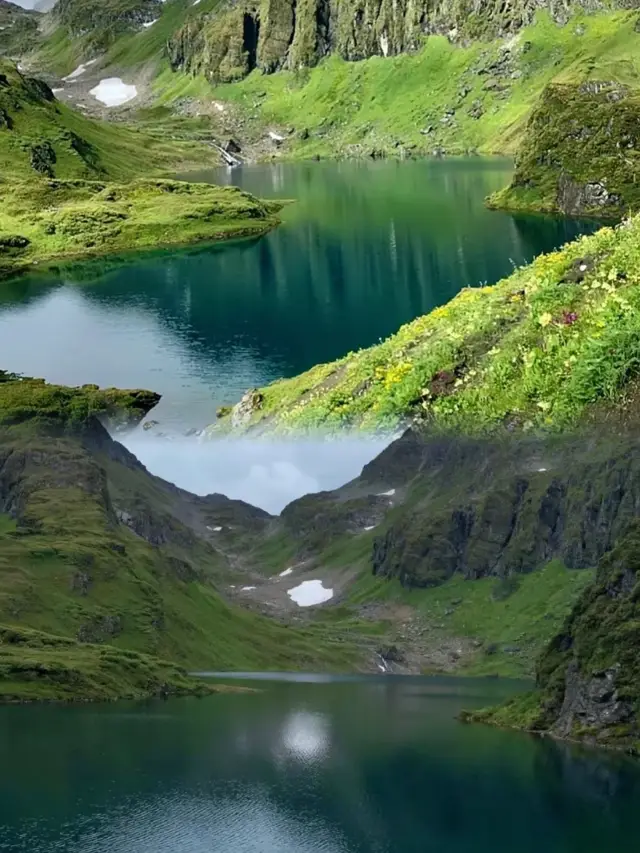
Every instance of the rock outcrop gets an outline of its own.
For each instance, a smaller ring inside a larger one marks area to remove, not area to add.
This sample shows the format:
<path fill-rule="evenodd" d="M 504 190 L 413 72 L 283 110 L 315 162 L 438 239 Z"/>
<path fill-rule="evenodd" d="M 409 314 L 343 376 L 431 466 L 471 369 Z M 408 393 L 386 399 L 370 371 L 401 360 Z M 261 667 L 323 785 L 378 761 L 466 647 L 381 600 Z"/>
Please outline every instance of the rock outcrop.
<path fill-rule="evenodd" d="M 640 186 L 636 178 L 640 164 L 640 99 L 620 85 L 610 82 L 590 81 L 579 86 L 555 85 L 547 87 L 537 107 L 530 117 L 523 142 L 517 155 L 515 172 L 511 185 L 490 197 L 490 206 L 499 208 L 544 210 L 572 215 L 594 215 L 601 218 L 618 217 L 628 211 L 637 209 L 640 198 Z"/>
<path fill-rule="evenodd" d="M 425 35 L 440 34 L 461 42 L 511 34 L 530 23 L 538 10 L 545 9 L 560 23 L 565 23 L 575 9 L 591 11 L 605 8 L 605 4 L 594 0 L 565 0 L 561 4 L 544 0 L 521 0 L 511 5 L 494 0 L 484 4 L 479 0 L 401 0 L 394 2 L 363 0 L 340 2 L 325 0 L 240 0 L 226 4 L 209 14 L 192 16 L 168 43 L 172 65 L 188 71 L 205 73 L 211 80 L 232 80 L 242 76 L 257 67 L 268 73 L 284 68 L 296 70 L 314 65 L 330 52 L 351 62 L 374 56 L 390 56 L 417 49 Z"/>
<path fill-rule="evenodd" d="M 459 438 L 425 441 L 401 514 L 396 514 L 374 542 L 370 565 L 374 574 L 398 578 L 405 586 L 429 586 L 439 584 L 458 572 L 469 579 L 529 572 L 557 557 L 573 569 L 592 567 L 610 549 L 640 509 L 640 452 L 633 441 L 586 438 L 580 439 L 533 440 L 521 439 L 511 442 L 472 441 Z"/>

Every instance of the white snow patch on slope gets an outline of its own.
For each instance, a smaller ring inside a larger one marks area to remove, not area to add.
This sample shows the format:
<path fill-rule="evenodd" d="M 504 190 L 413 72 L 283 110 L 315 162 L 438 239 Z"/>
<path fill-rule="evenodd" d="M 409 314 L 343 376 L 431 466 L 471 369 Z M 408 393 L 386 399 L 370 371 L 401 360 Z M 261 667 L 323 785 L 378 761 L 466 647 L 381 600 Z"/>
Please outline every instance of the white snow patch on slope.
<path fill-rule="evenodd" d="M 303 582 L 299 585 L 287 591 L 287 593 L 295 603 L 302 607 L 317 605 L 330 600 L 333 596 L 333 588 L 324 588 L 321 580 L 310 580 Z"/>
<path fill-rule="evenodd" d="M 285 577 L 291 574 L 292 574 L 293 570 L 292 568 L 288 568 L 279 574 L 280 577 Z"/>
<path fill-rule="evenodd" d="M 254 586 L 245 586 L 241 588 L 243 592 L 244 591 L 249 591 L 254 590 L 257 588 Z"/>
<path fill-rule="evenodd" d="M 145 28 L 149 28 L 154 25 L 157 21 L 159 19 L 154 19 L 154 20 L 147 22 L 146 22 L 141 25 Z"/>
<path fill-rule="evenodd" d="M 71 81 L 76 79 L 84 74 L 87 69 L 97 61 L 94 59 L 80 64 L 75 70 L 65 77 L 62 78 L 63 81 Z"/>
<path fill-rule="evenodd" d="M 89 92 L 94 98 L 104 104 L 108 107 L 119 106 L 132 100 L 138 95 L 136 85 L 130 85 L 125 83 L 119 78 L 107 78 L 100 81 L 98 85 Z"/>

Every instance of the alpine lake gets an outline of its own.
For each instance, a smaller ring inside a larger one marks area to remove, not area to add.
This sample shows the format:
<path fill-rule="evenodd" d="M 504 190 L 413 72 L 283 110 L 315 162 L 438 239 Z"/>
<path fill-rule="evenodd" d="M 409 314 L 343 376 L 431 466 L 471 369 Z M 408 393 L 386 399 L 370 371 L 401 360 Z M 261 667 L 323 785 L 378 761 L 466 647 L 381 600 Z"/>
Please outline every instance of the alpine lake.
<path fill-rule="evenodd" d="M 234 681 L 257 691 L 135 704 L 0 707 L 0 851 L 7 853 L 535 853 L 627 853 L 637 849 L 637 804 L 640 800 L 640 764 L 625 756 L 458 721 L 459 710 L 493 704 L 529 685 L 499 679 L 297 676 L 236 676 Z M 235 183 L 261 197 L 295 199 L 283 209 L 283 224 L 263 238 L 67 265 L 3 283 L 0 288 L 0 366 L 58 383 L 151 388 L 164 396 L 152 416 L 167 433 L 179 436 L 213 422 L 218 405 L 233 403 L 246 390 L 372 344 L 454 296 L 462 287 L 495 282 L 517 266 L 596 227 L 596 223 L 486 211 L 482 199 L 508 182 L 512 167 L 508 161 L 475 158 L 455 160 L 276 164 L 189 175 L 189 179 Z M 371 447 L 344 464 L 344 453 L 325 488 L 340 485 L 379 449 Z M 314 488 L 303 477 L 286 487 L 278 504 Z M 251 500 L 245 486 L 233 494 L 233 472 L 226 470 L 222 491 Z M 156 473 L 172 478 L 160 458 L 172 455 L 156 448 Z M 142 433 L 134 447 L 145 463 Z"/>

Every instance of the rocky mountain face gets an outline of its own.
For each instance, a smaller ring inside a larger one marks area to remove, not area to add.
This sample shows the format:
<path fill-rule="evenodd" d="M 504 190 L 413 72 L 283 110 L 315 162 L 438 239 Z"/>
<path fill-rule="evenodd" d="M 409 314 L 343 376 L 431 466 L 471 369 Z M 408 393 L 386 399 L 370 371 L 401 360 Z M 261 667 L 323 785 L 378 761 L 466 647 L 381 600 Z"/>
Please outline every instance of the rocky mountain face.
<path fill-rule="evenodd" d="M 87 50 L 96 52 L 106 49 L 123 33 L 155 20 L 161 15 L 164 0 L 98 0 L 58 0 L 51 12 L 54 21 L 65 29 L 72 38 L 84 38 Z"/>
<path fill-rule="evenodd" d="M 515 173 L 511 185 L 491 197 L 491 206 L 521 209 L 529 207 L 572 215 L 588 214 L 600 217 L 618 217 L 623 213 L 637 208 L 640 197 L 636 176 L 640 163 L 638 130 L 640 115 L 640 99 L 624 86 L 608 81 L 591 81 L 576 85 L 556 85 L 548 86 L 529 120 L 524 139 L 517 156 Z"/>
<path fill-rule="evenodd" d="M 633 442 L 616 444 L 593 439 L 540 442 L 520 440 L 516 443 L 495 444 L 458 439 L 426 442 L 419 459 L 417 474 L 409 489 L 405 511 L 389 519 L 388 527 L 374 542 L 371 564 L 374 574 L 399 578 L 406 586 L 428 586 L 439 583 L 459 572 L 469 579 L 530 571 L 557 557 L 569 568 L 591 568 L 607 552 L 640 509 L 640 454 Z"/>
<path fill-rule="evenodd" d="M 638 573 L 640 569 L 640 525 L 634 521 L 627 534 L 600 563 L 595 582 L 580 598 L 562 631 L 547 648 L 538 665 L 538 684 L 543 692 L 542 710 L 536 726 L 549 730 L 561 737 L 593 738 L 597 741 L 619 743 L 634 747 L 640 737 L 640 717 L 638 711 L 640 696 L 640 662 L 638 654 L 638 627 L 640 616 Z"/>
<path fill-rule="evenodd" d="M 41 16 L 38 12 L 26 9 L 7 0 L 0 0 L 0 55 L 19 56 L 29 51 L 37 42 Z"/>
<path fill-rule="evenodd" d="M 285 508 L 278 522 L 298 544 L 300 557 L 319 557 L 324 549 L 364 531 L 376 531 L 368 558 L 368 570 L 377 576 L 399 579 L 405 587 L 437 586 L 458 573 L 470 581 L 489 576 L 503 577 L 531 572 L 557 557 L 570 569 L 592 568 L 609 551 L 640 511 L 640 451 L 632 438 L 613 441 L 588 435 L 570 438 L 479 440 L 455 436 L 428 437 L 410 430 L 365 467 L 360 477 L 336 491 L 305 496 Z"/>
<path fill-rule="evenodd" d="M 593 0 L 554 2 L 547 0 L 520 0 L 510 5 L 495 0 L 485 3 L 478 0 L 400 0 L 392 3 L 385 0 L 350 0 L 346 2 L 331 0 L 240 0 L 229 3 L 209 14 L 192 16 L 170 41 L 168 47 L 173 67 L 196 73 L 205 73 L 211 80 L 226 81 L 238 79 L 257 67 L 268 73 L 284 68 L 295 70 L 314 65 L 330 52 L 352 62 L 374 56 L 390 56 L 417 49 L 425 35 L 442 34 L 454 41 L 466 42 L 473 39 L 509 35 L 532 21 L 537 10 L 546 9 L 557 22 L 564 22 L 576 8 L 591 11 L 605 8 L 605 4 Z M 622 1 L 619 5 L 629 8 L 638 7 L 637 0 Z"/>

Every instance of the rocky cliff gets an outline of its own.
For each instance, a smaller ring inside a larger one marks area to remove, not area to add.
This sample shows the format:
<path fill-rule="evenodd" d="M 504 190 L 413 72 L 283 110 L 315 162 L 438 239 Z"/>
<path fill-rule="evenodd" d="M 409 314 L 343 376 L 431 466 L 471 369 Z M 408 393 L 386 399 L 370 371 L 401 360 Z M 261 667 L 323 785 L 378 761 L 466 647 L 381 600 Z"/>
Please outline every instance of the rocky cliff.
<path fill-rule="evenodd" d="M 537 692 L 516 699 L 499 708 L 470 714 L 469 719 L 489 722 L 623 749 L 638 755 L 640 748 L 640 668 L 638 656 L 638 626 L 640 616 L 638 574 L 640 570 L 640 524 L 635 520 L 613 550 L 601 559 L 595 581 L 580 596 L 561 631 L 555 636 L 541 656 L 537 668 Z"/>
<path fill-rule="evenodd" d="M 638 180 L 640 157 L 638 128 L 640 119 L 640 99 L 625 86 L 608 81 L 602 82 L 591 80 L 575 86 L 554 85 L 547 88 L 530 118 L 516 160 L 516 170 L 510 186 L 491 197 L 489 206 L 513 209 L 533 209 L 575 215 L 586 214 L 606 218 L 637 210 L 640 199 L 640 184 Z"/>
<path fill-rule="evenodd" d="M 212 80 L 235 80 L 257 67 L 268 73 L 283 68 L 294 70 L 312 66 L 330 52 L 352 62 L 374 56 L 390 56 L 415 50 L 428 34 L 441 34 L 460 42 L 507 35 L 530 23 L 538 10 L 545 9 L 558 23 L 564 23 L 575 10 L 596 11 L 616 5 L 625 8 L 637 8 L 637 0 L 625 0 L 618 4 L 568 0 L 558 3 L 547 0 L 521 0 L 510 5 L 492 0 L 486 4 L 476 0 L 400 0 L 392 3 L 385 0 L 350 0 L 346 2 L 331 0 L 264 0 L 260 2 L 241 0 L 225 5 L 206 15 L 193 15 L 168 43 L 173 67 L 205 74 Z"/>
<path fill-rule="evenodd" d="M 496 442 L 466 440 L 460 437 L 424 440 L 414 457 L 415 472 L 401 513 L 390 514 L 384 531 L 374 540 L 370 566 L 374 574 L 397 578 L 406 586 L 428 586 L 441 583 L 457 572 L 470 579 L 530 572 L 557 557 L 570 569 L 591 568 L 610 549 L 640 510 L 640 454 L 633 439 L 599 439 L 585 435 L 580 438 L 519 439 Z M 384 464 L 384 453 L 377 464 Z"/>

